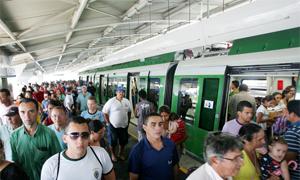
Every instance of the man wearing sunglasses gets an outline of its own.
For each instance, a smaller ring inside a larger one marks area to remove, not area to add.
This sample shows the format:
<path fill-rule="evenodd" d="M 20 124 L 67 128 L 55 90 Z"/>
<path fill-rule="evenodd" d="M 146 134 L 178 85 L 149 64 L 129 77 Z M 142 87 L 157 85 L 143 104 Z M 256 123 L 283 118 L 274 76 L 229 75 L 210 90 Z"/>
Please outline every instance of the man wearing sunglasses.
<path fill-rule="evenodd" d="M 204 149 L 204 158 L 206 162 L 205 164 L 201 166 L 192 173 L 186 180 L 198 180 L 199 178 L 202 180 L 221 180 L 228 179 L 238 173 L 240 169 L 243 164 L 243 159 L 242 152 L 243 146 L 242 141 L 238 138 L 228 133 L 215 132 L 208 135 L 205 142 Z"/>
<path fill-rule="evenodd" d="M 74 117 L 70 119 L 70 120 L 65 130 L 65 133 L 63 137 L 63 141 L 67 144 L 67 150 L 57 154 L 48 159 L 43 166 L 41 176 L 41 180 L 72 179 L 76 179 L 95 180 L 93 179 L 101 180 L 103 175 L 104 180 L 115 180 L 115 175 L 112 162 L 107 152 L 101 147 L 92 146 L 88 146 L 89 140 L 90 132 L 87 120 L 81 117 Z"/>
<path fill-rule="evenodd" d="M 10 140 L 12 152 L 12 157 L 13 161 L 17 163 L 24 170 L 31 180 L 39 180 L 42 166 L 46 160 L 54 154 L 61 151 L 60 145 L 55 134 L 52 130 L 45 126 L 37 123 L 38 111 L 38 103 L 35 99 L 23 98 L 19 106 L 19 114 L 21 118 L 24 125 L 14 131 L 11 136 Z"/>

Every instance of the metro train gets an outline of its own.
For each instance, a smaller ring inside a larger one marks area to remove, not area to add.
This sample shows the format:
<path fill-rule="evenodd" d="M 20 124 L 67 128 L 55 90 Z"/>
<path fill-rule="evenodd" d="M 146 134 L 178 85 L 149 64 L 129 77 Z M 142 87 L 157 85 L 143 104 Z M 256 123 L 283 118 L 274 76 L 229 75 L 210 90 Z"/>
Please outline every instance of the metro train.
<path fill-rule="evenodd" d="M 300 100 L 300 81 L 299 77 L 300 67 L 300 27 L 296 28 L 239 39 L 231 41 L 232 46 L 229 50 L 205 52 L 193 49 L 180 52 L 174 52 L 116 65 L 89 70 L 81 73 L 80 78 L 85 81 L 93 81 L 97 88 L 96 96 L 99 104 L 103 105 L 110 97 L 114 96 L 114 89 L 118 86 L 122 86 L 126 88 L 126 97 L 131 101 L 133 109 L 138 100 L 137 91 L 144 88 L 147 92 L 151 101 L 157 104 L 158 107 L 164 104 L 170 106 L 172 111 L 177 113 L 185 119 L 188 137 L 185 143 L 185 147 L 188 152 L 200 158 L 202 157 L 203 142 L 208 132 L 222 129 L 222 127 L 227 120 L 227 107 L 230 90 L 230 81 L 235 80 L 248 85 L 251 94 L 256 97 L 262 97 L 277 91 L 281 92 L 286 86 L 293 85 L 297 88 L 296 98 Z"/>

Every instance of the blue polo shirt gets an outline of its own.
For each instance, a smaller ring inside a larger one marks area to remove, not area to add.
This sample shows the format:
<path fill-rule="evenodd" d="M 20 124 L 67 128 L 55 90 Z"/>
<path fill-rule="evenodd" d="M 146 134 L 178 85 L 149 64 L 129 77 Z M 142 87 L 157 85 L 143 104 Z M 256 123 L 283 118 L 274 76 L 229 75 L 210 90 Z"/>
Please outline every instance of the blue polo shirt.
<path fill-rule="evenodd" d="M 132 150 L 129 157 L 129 172 L 139 175 L 139 179 L 148 180 L 170 180 L 174 179 L 174 171 L 173 167 L 178 164 L 179 160 L 175 144 L 171 140 L 166 138 L 162 138 L 163 144 L 163 148 L 159 151 L 153 148 L 145 137 L 140 142 L 135 145 Z"/>
<path fill-rule="evenodd" d="M 300 179 L 300 165 L 299 167 L 300 159 L 300 121 L 297 121 L 299 122 L 291 123 L 291 125 L 286 132 L 284 136 L 285 139 L 288 145 L 288 151 L 296 152 L 298 157 L 297 157 L 296 161 L 298 165 L 296 170 L 290 169 L 289 168 L 291 178 L 292 180 L 296 179 Z"/>

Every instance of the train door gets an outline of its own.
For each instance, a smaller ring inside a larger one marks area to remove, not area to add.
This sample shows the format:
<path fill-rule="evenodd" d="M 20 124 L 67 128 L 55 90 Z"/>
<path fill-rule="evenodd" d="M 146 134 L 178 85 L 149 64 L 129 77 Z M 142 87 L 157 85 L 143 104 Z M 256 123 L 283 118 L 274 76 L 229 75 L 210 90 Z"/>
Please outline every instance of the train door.
<path fill-rule="evenodd" d="M 88 76 L 90 75 L 86 76 L 86 83 L 85 81 L 86 85 L 89 81 L 90 76 Z"/>
<path fill-rule="evenodd" d="M 170 107 L 171 107 L 173 87 L 174 76 L 177 65 L 178 65 L 176 61 L 175 63 L 171 63 L 167 71 L 166 78 L 165 90 L 164 105 L 166 105 Z"/>
<path fill-rule="evenodd" d="M 107 97 L 106 93 L 107 93 L 106 89 L 107 85 L 107 77 L 105 75 L 101 74 L 100 76 L 99 74 L 99 82 L 97 88 L 98 86 L 97 90 L 98 90 L 97 96 L 98 96 L 97 98 L 99 102 L 100 105 L 104 105 L 107 100 L 106 97 Z"/>
<path fill-rule="evenodd" d="M 138 94 L 138 90 L 140 89 L 139 84 L 139 73 L 130 73 L 129 71 L 127 79 L 127 97 L 131 103 L 132 107 L 131 109 L 134 111 L 135 111 L 135 106 L 138 102 L 139 99 Z"/>
<path fill-rule="evenodd" d="M 250 66 L 238 67 L 230 67 L 229 70 L 230 79 L 229 83 L 234 80 L 242 84 L 246 84 L 249 90 L 249 94 L 253 96 L 256 100 L 256 108 L 260 107 L 262 98 L 268 95 L 271 95 L 276 92 L 283 93 L 288 86 L 292 86 L 296 88 L 296 91 L 290 99 L 300 98 L 299 95 L 300 90 L 299 87 L 299 69 L 295 68 L 291 65 L 285 65 L 290 68 L 282 68 L 282 65 L 270 65 L 268 66 L 256 66 L 248 67 Z M 229 85 L 228 87 L 228 98 L 230 102 L 229 94 L 231 90 Z M 255 114 L 254 119 L 255 121 Z M 229 120 L 231 119 L 226 119 Z"/>
<path fill-rule="evenodd" d="M 190 62 L 180 62 L 175 73 L 172 102 L 172 110 L 178 113 L 185 121 L 188 138 L 185 142 L 185 147 L 188 152 L 202 159 L 203 148 L 204 144 L 203 143 L 208 132 L 218 130 L 220 122 L 220 116 L 222 108 L 223 94 L 226 66 L 208 67 L 204 68 L 196 62 L 194 64 Z"/>

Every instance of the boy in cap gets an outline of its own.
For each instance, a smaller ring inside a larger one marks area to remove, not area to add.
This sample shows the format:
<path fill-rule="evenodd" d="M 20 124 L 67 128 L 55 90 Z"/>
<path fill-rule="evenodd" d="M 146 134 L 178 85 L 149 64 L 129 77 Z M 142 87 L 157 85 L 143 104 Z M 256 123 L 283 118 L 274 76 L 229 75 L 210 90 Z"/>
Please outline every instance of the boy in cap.
<path fill-rule="evenodd" d="M 12 161 L 12 153 L 10 143 L 10 137 L 13 131 L 22 125 L 22 121 L 19 115 L 18 107 L 14 106 L 11 106 L 5 115 L 6 116 L 8 117 L 8 123 L 0 127 L 0 138 L 2 141 L 4 145 L 5 159 L 9 161 Z"/>

